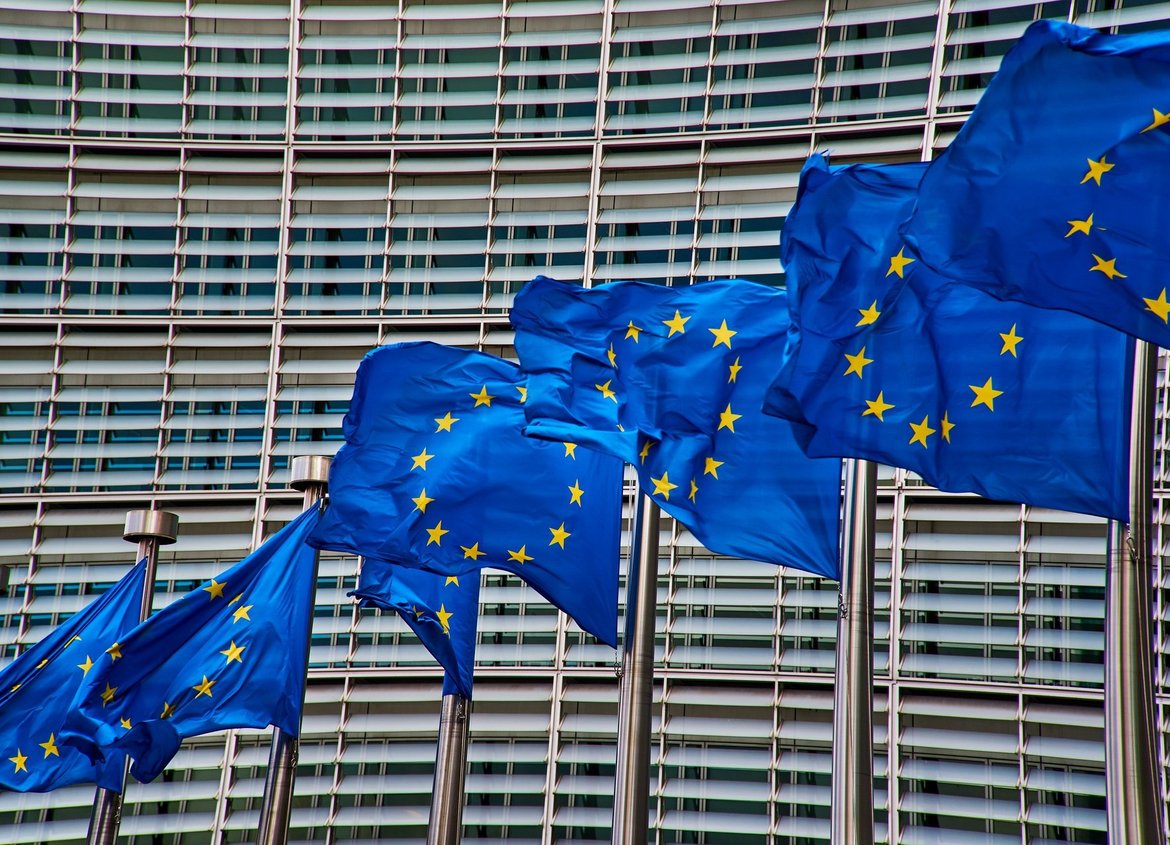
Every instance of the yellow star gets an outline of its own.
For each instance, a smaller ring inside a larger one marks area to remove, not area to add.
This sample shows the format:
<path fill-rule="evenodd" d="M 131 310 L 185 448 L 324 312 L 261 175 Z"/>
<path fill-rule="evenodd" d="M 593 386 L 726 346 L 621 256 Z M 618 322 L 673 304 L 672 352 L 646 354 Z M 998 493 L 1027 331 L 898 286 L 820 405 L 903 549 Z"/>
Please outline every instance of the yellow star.
<path fill-rule="evenodd" d="M 12 761 L 15 765 L 14 773 L 23 771 L 27 773 L 27 756 L 23 755 L 19 748 L 18 748 L 16 756 L 8 758 L 11 763 Z"/>
<path fill-rule="evenodd" d="M 685 333 L 685 324 L 692 317 L 682 317 L 679 311 L 676 310 L 673 318 L 662 323 L 670 329 L 668 338 L 677 333 Z"/>
<path fill-rule="evenodd" d="M 607 351 L 607 357 L 611 366 L 616 368 L 616 355 L 612 341 Z"/>
<path fill-rule="evenodd" d="M 993 387 L 991 377 L 989 377 L 983 386 L 969 385 L 975 394 L 971 407 L 982 404 L 989 408 L 989 410 L 994 411 L 994 399 L 1003 394 L 1003 391 L 997 390 Z"/>
<path fill-rule="evenodd" d="M 525 404 L 527 399 L 527 395 L 528 389 L 526 386 L 515 386 L 519 394 L 519 400 L 520 404 Z"/>
<path fill-rule="evenodd" d="M 707 457 L 705 460 L 704 475 L 710 475 L 717 479 L 718 479 L 717 469 L 722 466 L 726 462 L 717 460 L 712 457 Z"/>
<path fill-rule="evenodd" d="M 729 374 L 728 383 L 735 383 L 739 372 L 742 368 L 740 361 L 740 357 L 737 356 L 734 362 L 729 367 Z"/>
<path fill-rule="evenodd" d="M 1156 299 L 1143 298 L 1148 310 L 1152 312 L 1166 323 L 1167 323 L 1170 316 L 1170 302 L 1167 301 L 1165 288 L 1164 287 Z"/>
<path fill-rule="evenodd" d="M 947 443 L 951 443 L 950 434 L 955 425 L 949 421 L 949 412 L 944 412 L 944 415 L 941 420 L 941 436 Z"/>
<path fill-rule="evenodd" d="M 460 421 L 460 418 L 454 418 L 449 410 L 444 417 L 438 418 L 434 418 L 437 425 L 436 433 L 446 431 L 451 432 L 454 423 Z"/>
<path fill-rule="evenodd" d="M 415 509 L 422 513 L 425 513 L 426 507 L 436 499 L 427 496 L 425 488 L 423 488 L 417 497 L 412 497 L 411 500 L 415 505 Z"/>
<path fill-rule="evenodd" d="M 884 401 L 884 391 L 880 391 L 874 400 L 864 400 L 867 406 L 866 410 L 862 412 L 861 416 L 874 415 L 879 421 L 884 422 L 884 413 L 896 406 Z"/>
<path fill-rule="evenodd" d="M 38 743 L 38 745 L 44 749 L 44 758 L 47 759 L 50 755 L 60 757 L 59 750 L 55 742 L 55 733 L 51 733 L 47 741 L 43 743 Z"/>
<path fill-rule="evenodd" d="M 111 701 L 112 701 L 117 690 L 117 688 L 113 687 L 107 682 L 105 690 L 100 695 L 104 707 Z"/>
<path fill-rule="evenodd" d="M 74 635 L 65 645 L 66 648 L 72 644 L 72 643 L 77 641 L 81 641 L 82 638 L 78 635 Z"/>
<path fill-rule="evenodd" d="M 569 442 L 562 442 L 565 450 L 564 456 L 573 458 L 575 461 L 575 449 L 577 448 L 577 444 Z"/>
<path fill-rule="evenodd" d="M 49 659 L 47 658 L 41 660 L 35 667 L 36 671 L 37 670 L 41 669 L 49 663 Z"/>
<path fill-rule="evenodd" d="M 615 393 L 610 387 L 612 379 L 602 384 L 595 384 L 595 388 L 602 393 L 603 397 L 610 399 L 616 404 L 618 401 Z"/>
<path fill-rule="evenodd" d="M 714 335 L 713 348 L 719 345 L 723 345 L 730 349 L 731 347 L 731 338 L 739 332 L 728 329 L 726 320 L 723 320 L 720 327 L 716 328 L 710 328 L 707 330 Z"/>
<path fill-rule="evenodd" d="M 50 754 L 56 757 L 61 757 L 61 751 L 57 750 L 57 734 L 49 734 L 48 740 L 35 743 L 44 749 L 44 758 L 48 759 Z"/>
<path fill-rule="evenodd" d="M 904 278 L 904 271 L 907 266 L 916 260 L 904 255 L 904 247 L 902 247 L 896 255 L 891 256 L 889 267 L 885 276 L 887 277 L 892 274 L 896 274 L 900 278 Z"/>
<path fill-rule="evenodd" d="M 1000 354 L 1002 355 L 1010 352 L 1013 357 L 1018 357 L 1017 350 L 1017 346 L 1023 337 L 1016 334 L 1017 324 L 1013 323 L 1008 333 L 999 333 L 1003 343 Z"/>
<path fill-rule="evenodd" d="M 17 683 L 10 687 L 10 692 L 14 692 L 18 691 L 21 687 L 22 685 L 21 683 Z"/>
<path fill-rule="evenodd" d="M 214 578 L 212 578 L 209 586 L 205 586 L 203 590 L 209 592 L 209 599 L 220 598 L 224 598 L 224 587 L 226 586 L 226 582 L 222 583 L 217 582 Z"/>
<path fill-rule="evenodd" d="M 1094 225 L 1094 215 L 1090 214 L 1085 220 L 1067 220 L 1070 228 L 1065 237 L 1069 237 L 1075 233 L 1079 233 L 1089 235 Z"/>
<path fill-rule="evenodd" d="M 478 542 L 469 547 L 461 546 L 465 559 L 477 560 L 487 554 L 479 549 Z"/>
<path fill-rule="evenodd" d="M 445 604 L 441 604 L 440 608 L 436 613 L 436 615 L 444 633 L 449 635 L 450 631 L 449 622 L 454 614 L 445 610 Z"/>
<path fill-rule="evenodd" d="M 562 522 L 559 527 L 549 529 L 552 534 L 552 538 L 549 543 L 549 546 L 557 545 L 563 549 L 565 548 L 565 540 L 571 536 L 570 532 L 566 531 L 564 527 L 564 522 Z"/>
<path fill-rule="evenodd" d="M 1097 263 L 1090 268 L 1090 272 L 1096 271 L 1101 272 L 1110 279 L 1121 278 L 1127 278 L 1127 275 L 1120 273 L 1115 266 L 1116 259 L 1112 259 L 1106 260 L 1095 254 L 1093 256 Z"/>
<path fill-rule="evenodd" d="M 119 721 L 121 727 L 128 730 L 132 728 L 131 720 L 127 717 L 122 717 Z"/>
<path fill-rule="evenodd" d="M 216 681 L 214 680 L 209 680 L 205 674 L 201 683 L 192 687 L 191 689 L 197 692 L 196 699 L 206 694 L 209 698 L 213 697 L 211 690 Z"/>
<path fill-rule="evenodd" d="M 234 604 L 240 601 L 244 597 L 242 592 L 228 602 L 229 606 Z"/>
<path fill-rule="evenodd" d="M 242 663 L 242 653 L 247 647 L 241 646 L 237 646 L 233 639 L 227 650 L 221 650 L 220 653 L 226 656 L 226 663 L 229 664 L 234 661 Z"/>
<path fill-rule="evenodd" d="M 444 587 L 449 585 L 460 586 L 458 576 L 449 576 L 445 578 Z"/>
<path fill-rule="evenodd" d="M 639 452 L 640 463 L 644 464 L 653 445 L 653 441 L 646 440 L 641 448 Z"/>
<path fill-rule="evenodd" d="M 693 502 L 697 503 L 697 499 L 698 485 L 693 477 L 690 481 L 690 489 L 688 495 L 688 499 Z"/>
<path fill-rule="evenodd" d="M 176 712 L 176 705 L 173 705 L 166 701 L 164 701 L 164 706 L 160 718 L 165 719 L 170 718 Z"/>
<path fill-rule="evenodd" d="M 1155 108 L 1153 110 L 1153 122 L 1142 130 L 1140 134 L 1170 123 L 1170 112 L 1163 113 Z"/>
<path fill-rule="evenodd" d="M 911 423 L 909 424 L 914 433 L 909 442 L 911 445 L 917 442 L 927 448 L 927 440 L 930 435 L 934 434 L 936 430 L 929 427 L 929 417 L 925 416 L 920 424 Z"/>
<path fill-rule="evenodd" d="M 866 358 L 866 348 L 864 345 L 857 354 L 853 355 L 846 353 L 845 358 L 850 363 L 843 375 L 856 374 L 859 378 L 863 378 L 863 371 L 866 366 L 873 362 L 873 359 Z"/>
<path fill-rule="evenodd" d="M 482 405 L 490 407 L 492 399 L 497 398 L 494 396 L 489 394 L 485 384 L 478 393 L 469 394 L 470 397 L 476 400 L 474 407 L 478 407 Z"/>
<path fill-rule="evenodd" d="M 579 479 L 576 479 L 573 485 L 568 487 L 571 497 L 570 504 L 578 504 L 579 507 L 583 506 L 582 499 L 584 491 L 583 489 L 579 487 Z"/>
<path fill-rule="evenodd" d="M 85 661 L 81 664 L 77 664 L 77 668 L 82 669 L 83 673 L 83 677 L 87 676 L 88 672 L 95 665 L 91 658 L 87 654 Z"/>
<path fill-rule="evenodd" d="M 412 457 L 413 464 L 411 470 L 419 468 L 426 472 L 428 461 L 434 458 L 436 456 L 428 453 L 425 447 L 418 455 Z"/>
<path fill-rule="evenodd" d="M 242 620 L 251 621 L 249 614 L 254 605 L 242 605 L 233 612 L 233 625 L 237 622 Z"/>
<path fill-rule="evenodd" d="M 636 343 L 639 342 L 639 335 L 642 329 L 636 326 L 632 321 L 632 320 L 628 322 L 627 332 L 624 339 L 634 339 Z"/>
<path fill-rule="evenodd" d="M 654 488 L 652 495 L 661 495 L 665 500 L 669 501 L 669 495 L 671 490 L 676 489 L 678 485 L 671 483 L 668 477 L 668 474 L 665 470 L 663 474 L 659 479 L 651 478 Z"/>
<path fill-rule="evenodd" d="M 116 642 L 104 652 L 111 656 L 111 662 L 115 661 L 123 657 L 120 643 Z"/>
<path fill-rule="evenodd" d="M 1091 159 L 1087 159 L 1089 169 L 1081 181 L 1081 185 L 1092 179 L 1099 187 L 1101 183 L 1101 176 L 1105 173 L 1113 169 L 1115 165 L 1107 162 L 1104 155 L 1098 162 Z"/>
<path fill-rule="evenodd" d="M 875 299 L 867 309 L 859 309 L 860 319 L 855 326 L 860 326 L 869 325 L 875 323 L 880 314 L 876 307 L 876 301 Z"/>
<path fill-rule="evenodd" d="M 526 555 L 526 545 L 522 545 L 518 551 L 508 550 L 509 560 L 517 562 L 522 565 L 529 561 L 534 560 L 534 557 Z"/>
<path fill-rule="evenodd" d="M 732 412 L 729 402 L 727 407 L 720 415 L 720 422 L 717 431 L 726 428 L 733 433 L 735 432 L 734 425 L 735 421 L 739 419 L 743 416 Z"/>
<path fill-rule="evenodd" d="M 427 546 L 432 544 L 441 545 L 441 537 L 450 531 L 442 528 L 441 519 L 433 528 L 425 529 L 428 536 Z"/>

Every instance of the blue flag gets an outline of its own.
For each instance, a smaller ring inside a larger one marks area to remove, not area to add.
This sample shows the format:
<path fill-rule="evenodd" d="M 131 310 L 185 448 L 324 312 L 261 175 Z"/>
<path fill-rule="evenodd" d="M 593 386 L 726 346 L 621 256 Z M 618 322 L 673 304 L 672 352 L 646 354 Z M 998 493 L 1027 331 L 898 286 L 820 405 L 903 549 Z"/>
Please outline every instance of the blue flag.
<path fill-rule="evenodd" d="M 135 760 L 130 773 L 142 783 L 152 781 L 175 755 L 183 739 L 227 728 L 277 726 L 295 737 L 299 732 L 308 644 L 306 634 L 314 600 L 315 551 L 303 542 L 319 518 L 315 506 L 298 517 L 243 561 L 149 618 L 96 660 L 63 731 L 67 741 L 95 759 L 126 753 Z"/>
<path fill-rule="evenodd" d="M 528 435 L 573 442 L 614 454 L 636 467 L 644 490 L 666 511 L 685 525 L 713 552 L 781 564 L 837 579 L 839 573 L 838 541 L 840 461 L 807 459 L 797 444 L 790 424 L 761 413 L 762 398 L 781 357 L 787 323 L 786 292 L 736 279 L 675 288 L 623 281 L 589 290 L 540 277 L 519 291 L 511 313 L 522 370 L 529 374 Z"/>
<path fill-rule="evenodd" d="M 1127 475 L 1132 343 L 1125 335 L 1076 315 L 997 300 L 974 289 L 947 282 L 928 270 L 902 242 L 895 226 L 910 210 L 924 164 L 859 165 L 830 169 L 819 156 L 810 160 L 803 171 L 796 204 L 783 229 L 782 254 L 789 280 L 793 321 L 784 365 L 768 396 L 767 410 L 798 422 L 809 454 L 860 457 L 912 470 L 940 489 L 1122 519 L 1127 519 Z"/>
<path fill-rule="evenodd" d="M 73 784 L 94 782 L 112 791 L 122 790 L 124 758 L 118 754 L 103 762 L 95 762 L 63 742 L 62 732 L 76 692 L 106 651 L 115 647 L 126 633 L 137 626 L 143 591 L 145 564 L 141 561 L 110 589 L 0 671 L 0 759 L 0 789 L 19 792 L 43 792 Z"/>
<path fill-rule="evenodd" d="M 470 700 L 472 693 L 480 585 L 479 570 L 458 576 L 446 576 L 366 558 L 363 564 L 357 589 L 351 594 L 360 599 L 362 607 L 374 607 L 396 611 L 445 670 L 443 694 L 456 693 Z"/>
<path fill-rule="evenodd" d="M 427 343 L 403 343 L 368 352 L 357 372 L 352 402 L 343 424 L 346 440 L 330 470 L 330 506 L 310 542 L 318 546 L 449 575 L 459 575 L 490 567 L 515 573 L 594 636 L 616 646 L 618 568 L 622 482 L 621 462 L 603 455 L 523 437 L 525 385 L 516 365 L 490 355 Z"/>
<path fill-rule="evenodd" d="M 907 244 L 924 264 L 949 277 L 1003 298 L 1077 313 L 1170 348 L 1170 303 L 1167 299 L 1166 248 L 1170 219 L 1170 31 L 1113 36 L 1065 23 L 1040 21 L 1032 25 L 1005 58 L 974 113 L 949 148 L 927 171 L 920 187 L 917 207 L 904 230 Z"/>

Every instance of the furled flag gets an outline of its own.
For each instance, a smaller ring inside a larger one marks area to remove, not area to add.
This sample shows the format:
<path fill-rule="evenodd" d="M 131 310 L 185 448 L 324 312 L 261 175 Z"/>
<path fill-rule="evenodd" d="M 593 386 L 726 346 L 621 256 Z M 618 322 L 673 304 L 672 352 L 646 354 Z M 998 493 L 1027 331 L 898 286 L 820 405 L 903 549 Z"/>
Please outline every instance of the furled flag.
<path fill-rule="evenodd" d="M 511 313 L 522 370 L 529 375 L 528 435 L 600 449 L 633 464 L 648 495 L 714 552 L 780 564 L 835 578 L 839 577 L 838 532 L 840 461 L 807 459 L 797 444 L 790 425 L 760 412 L 764 392 L 780 362 L 788 320 L 785 292 L 735 278 L 673 289 L 636 282 L 621 282 L 587 290 L 540 276 L 518 293 Z"/>
<path fill-rule="evenodd" d="M 792 323 L 784 365 L 769 394 L 766 409 L 796 421 L 809 454 L 860 457 L 910 469 L 941 490 L 976 492 L 987 497 L 1123 519 L 1127 518 L 1127 475 L 1132 341 L 1125 335 L 1076 315 L 999 300 L 934 275 L 903 243 L 895 227 L 910 210 L 924 164 L 864 165 L 831 168 L 817 155 L 804 166 L 796 204 L 782 231 L 782 253 L 791 291 Z"/>
<path fill-rule="evenodd" d="M 404 343 L 377 348 L 366 355 L 357 372 L 352 402 L 343 424 L 346 441 L 330 467 L 330 506 L 309 542 L 320 548 L 337 550 L 453 576 L 489 567 L 516 574 L 590 633 L 612 646 L 616 644 L 618 570 L 622 477 L 620 461 L 565 444 L 535 441 L 522 435 L 527 387 L 515 364 L 490 355 L 429 343 Z"/>
<path fill-rule="evenodd" d="M 116 649 L 121 638 L 137 625 L 144 587 L 145 562 L 140 562 L 110 589 L 0 671 L 0 757 L 7 759 L 0 767 L 0 789 L 19 792 L 45 792 L 70 784 L 94 782 L 105 788 L 120 792 L 123 785 L 124 757 L 114 754 L 109 760 L 96 762 L 62 742 L 62 730 L 77 690 L 103 654 Z"/>
<path fill-rule="evenodd" d="M 1166 269 L 1170 244 L 1170 30 L 1114 36 L 1062 22 L 1040 21 L 1033 23 L 1007 55 L 974 112 L 948 150 L 927 171 L 919 189 L 917 208 L 903 230 L 907 243 L 921 263 L 946 276 L 1003 298 L 1077 313 L 1170 348 L 1170 305 Z"/>
<path fill-rule="evenodd" d="M 292 736 L 299 734 L 308 646 L 307 635 L 315 593 L 315 551 L 304 543 L 319 517 L 316 506 L 290 523 L 243 561 L 150 617 L 97 659 L 66 723 L 65 740 L 96 760 L 123 752 L 135 760 L 130 772 L 141 782 L 152 781 L 173 757 L 183 739 L 227 728 L 277 726 Z"/>
<path fill-rule="evenodd" d="M 470 700 L 472 693 L 480 585 L 480 574 L 478 570 L 459 575 L 441 575 L 419 569 L 399 566 L 367 558 L 363 563 L 357 589 L 351 594 L 360 600 L 362 606 L 396 611 L 445 670 L 444 693 L 456 693 Z"/>

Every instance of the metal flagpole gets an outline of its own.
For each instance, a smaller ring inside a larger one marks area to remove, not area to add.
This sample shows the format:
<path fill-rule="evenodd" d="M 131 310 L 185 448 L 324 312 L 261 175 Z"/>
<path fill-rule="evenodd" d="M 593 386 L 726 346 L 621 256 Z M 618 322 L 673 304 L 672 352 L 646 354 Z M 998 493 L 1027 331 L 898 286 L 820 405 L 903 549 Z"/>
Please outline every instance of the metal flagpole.
<path fill-rule="evenodd" d="M 442 698 L 433 790 L 427 838 L 427 845 L 458 845 L 461 839 L 470 708 L 470 701 L 458 694 L 445 694 Z"/>
<path fill-rule="evenodd" d="M 642 495 L 633 532 L 638 553 L 637 568 L 631 563 L 627 580 L 627 605 L 625 634 L 623 640 L 623 670 L 619 692 L 619 717 L 612 841 L 613 845 L 643 845 L 647 842 L 650 746 L 658 567 L 660 510 L 649 496 Z"/>
<path fill-rule="evenodd" d="M 1154 714 L 1151 562 L 1151 528 L 1153 447 L 1152 429 L 1155 409 L 1157 346 L 1137 340 L 1134 369 L 1129 472 L 1130 526 L 1112 520 L 1110 526 L 1106 592 L 1105 645 L 1105 738 L 1108 841 L 1113 845 L 1141 845 L 1166 841 L 1163 825 Z"/>
<path fill-rule="evenodd" d="M 833 723 L 831 817 L 831 842 L 852 845 L 874 845 L 873 778 L 873 624 L 876 463 L 851 458 L 845 462 L 844 541 L 842 551 L 842 573 L 837 636 Z"/>
<path fill-rule="evenodd" d="M 154 510 L 133 510 L 127 512 L 123 536 L 126 541 L 137 543 L 138 547 L 136 561 L 146 559 L 146 566 L 138 621 L 144 621 L 151 615 L 159 546 L 174 543 L 177 537 L 178 517 L 174 512 Z M 122 790 L 114 791 L 99 787 L 96 792 L 87 837 L 88 845 L 114 845 L 118 836 L 123 800 Z M 123 790 L 127 773 L 123 772 Z"/>
<path fill-rule="evenodd" d="M 298 739 L 274 726 L 268 769 L 266 775 L 258 832 L 258 845 L 283 845 L 287 842 L 292 798 L 298 755 Z M 314 505 L 323 497 L 328 485 L 330 458 L 322 456 L 297 456 L 291 463 L 290 486 L 303 492 L 304 509 Z M 316 588 L 319 553 L 314 553 L 312 588 Z M 313 614 L 309 613 L 308 629 L 303 633 L 307 641 L 311 635 Z M 306 677 L 308 669 L 308 649 L 306 649 Z"/>

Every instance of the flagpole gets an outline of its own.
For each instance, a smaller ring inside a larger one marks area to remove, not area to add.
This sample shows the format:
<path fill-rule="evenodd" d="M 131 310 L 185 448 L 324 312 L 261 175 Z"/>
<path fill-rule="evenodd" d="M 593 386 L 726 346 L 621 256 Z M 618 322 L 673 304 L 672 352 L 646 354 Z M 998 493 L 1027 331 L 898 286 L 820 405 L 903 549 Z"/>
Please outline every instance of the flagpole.
<path fill-rule="evenodd" d="M 851 458 L 845 461 L 845 491 L 844 536 L 837 636 L 833 723 L 831 814 L 831 842 L 852 845 L 874 845 L 873 772 L 873 617 L 876 484 L 876 463 Z"/>
<path fill-rule="evenodd" d="M 613 845 L 643 845 L 647 842 L 649 778 L 657 587 L 658 575 L 660 509 L 648 496 L 642 494 L 633 533 L 638 553 L 637 567 L 631 560 L 627 580 L 627 602 L 625 634 L 623 640 L 623 669 L 619 693 L 619 717 L 612 838 Z"/>
<path fill-rule="evenodd" d="M 174 512 L 155 510 L 133 510 L 126 513 L 123 537 L 125 541 L 138 543 L 136 561 L 146 561 L 139 615 L 139 622 L 144 621 L 151 615 L 159 546 L 174 543 L 177 537 L 178 517 Z M 126 775 L 125 769 L 123 775 L 123 789 L 116 791 L 98 787 L 95 796 L 87 837 L 88 845 L 114 845 L 119 831 Z"/>
<path fill-rule="evenodd" d="M 274 726 L 268 769 L 266 775 L 258 831 L 258 845 L 283 845 L 287 842 L 299 744 L 297 738 Z M 303 492 L 303 507 L 307 509 L 317 503 L 324 495 L 328 485 L 330 458 L 322 456 L 297 456 L 292 461 L 290 471 L 290 486 Z M 305 673 L 307 679 L 309 648 L 313 615 L 310 611 L 304 636 L 307 643 Z M 313 555 L 313 574 L 311 588 L 315 594 L 319 559 L 319 552 Z"/>
<path fill-rule="evenodd" d="M 1153 641 L 1151 631 L 1153 610 L 1151 580 L 1153 569 L 1150 555 L 1153 463 L 1152 429 L 1155 409 L 1157 346 L 1137 340 L 1135 351 L 1129 466 L 1130 524 L 1111 520 L 1106 588 L 1105 653 L 1105 728 L 1107 831 L 1110 845 L 1139 845 L 1164 841 L 1156 735 L 1154 729 Z"/>
<path fill-rule="evenodd" d="M 442 695 L 434 781 L 426 845 L 457 845 L 461 841 L 470 708 L 470 701 L 457 693 Z"/>

